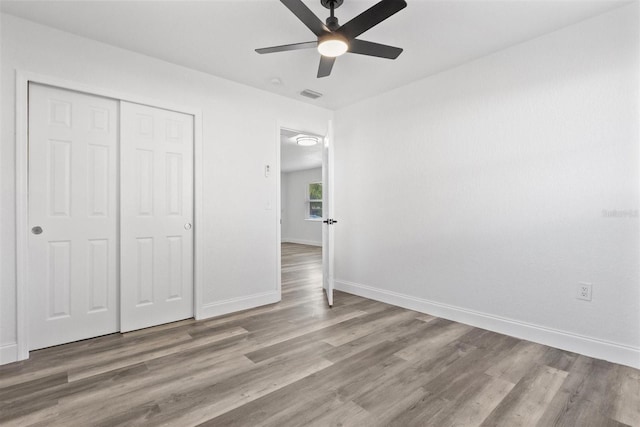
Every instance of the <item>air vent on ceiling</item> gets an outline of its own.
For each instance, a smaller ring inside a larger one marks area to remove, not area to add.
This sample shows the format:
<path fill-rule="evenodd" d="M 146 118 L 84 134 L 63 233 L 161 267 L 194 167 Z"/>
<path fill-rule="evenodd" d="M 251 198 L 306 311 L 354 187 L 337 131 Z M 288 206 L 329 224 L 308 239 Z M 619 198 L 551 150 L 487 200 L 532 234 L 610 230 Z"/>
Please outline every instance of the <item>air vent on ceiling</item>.
<path fill-rule="evenodd" d="M 301 92 L 300 91 L 300 95 L 313 99 L 316 99 L 323 96 L 323 94 L 307 89 L 306 89 Z"/>

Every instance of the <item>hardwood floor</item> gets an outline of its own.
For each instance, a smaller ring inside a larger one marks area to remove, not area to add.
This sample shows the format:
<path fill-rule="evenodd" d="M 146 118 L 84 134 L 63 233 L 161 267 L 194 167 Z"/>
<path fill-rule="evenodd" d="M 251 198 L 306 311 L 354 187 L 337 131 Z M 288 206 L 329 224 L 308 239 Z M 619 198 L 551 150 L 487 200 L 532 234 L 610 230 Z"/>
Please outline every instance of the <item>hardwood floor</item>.
<path fill-rule="evenodd" d="M 477 426 L 640 426 L 640 371 L 342 293 L 336 293 L 334 308 L 327 308 L 321 286 L 321 249 L 293 244 L 283 244 L 283 302 L 202 322 L 189 320 L 121 335 L 116 334 L 32 352 L 30 360 L 0 367 L 0 425 L 76 426 L 151 425 L 190 426 Z"/>

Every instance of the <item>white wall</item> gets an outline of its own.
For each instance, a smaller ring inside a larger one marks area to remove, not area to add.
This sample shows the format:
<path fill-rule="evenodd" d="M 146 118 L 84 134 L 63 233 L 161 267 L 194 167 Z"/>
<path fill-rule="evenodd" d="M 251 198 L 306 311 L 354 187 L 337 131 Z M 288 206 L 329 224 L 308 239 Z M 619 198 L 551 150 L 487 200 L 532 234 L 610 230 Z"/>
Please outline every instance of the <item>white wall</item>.
<path fill-rule="evenodd" d="M 336 112 L 336 216 L 341 221 L 336 230 L 336 286 L 345 290 L 571 350 L 640 367 L 639 217 L 603 217 L 603 210 L 639 210 L 639 79 L 638 4 L 635 3 L 348 107 Z M 576 300 L 576 286 L 581 281 L 593 283 L 593 301 Z"/>
<path fill-rule="evenodd" d="M 297 171 L 282 174 L 281 184 L 282 202 L 282 241 L 287 242 L 321 246 L 322 244 L 322 221 L 310 220 L 305 219 L 307 206 L 306 199 L 306 194 L 309 183 L 322 181 L 322 168 L 315 168 L 307 170 Z"/>
<path fill-rule="evenodd" d="M 7 15 L 2 15 L 2 75 L 1 96 L 2 122 L 0 153 L 1 206 L 0 211 L 0 362 L 10 361 L 14 354 L 16 337 L 15 200 L 15 69 L 27 71 L 180 105 L 200 108 L 203 114 L 204 218 L 197 235 L 204 240 L 203 315 L 212 315 L 274 301 L 278 298 L 277 287 L 277 213 L 275 209 L 266 209 L 267 203 L 275 207 L 277 190 L 277 176 L 264 177 L 264 164 L 276 165 L 280 126 L 323 134 L 332 112 L 323 109 L 258 90 L 138 54 L 55 30 Z"/>

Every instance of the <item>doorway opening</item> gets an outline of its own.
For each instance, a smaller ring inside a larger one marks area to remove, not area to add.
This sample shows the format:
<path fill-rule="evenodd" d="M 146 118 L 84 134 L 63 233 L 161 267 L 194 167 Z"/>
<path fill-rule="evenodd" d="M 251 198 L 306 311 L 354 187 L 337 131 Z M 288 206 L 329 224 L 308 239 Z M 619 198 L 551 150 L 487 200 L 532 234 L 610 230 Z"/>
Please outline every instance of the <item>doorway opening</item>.
<path fill-rule="evenodd" d="M 279 209 L 281 256 L 281 286 L 282 297 L 285 302 L 289 294 L 295 294 L 297 298 L 301 297 L 324 302 L 323 291 L 323 271 L 325 255 L 323 245 L 323 219 L 327 218 L 325 186 L 326 180 L 323 176 L 323 169 L 327 166 L 323 160 L 325 137 L 304 131 L 280 128 L 280 204 Z M 330 298 L 329 305 L 333 304 Z"/>

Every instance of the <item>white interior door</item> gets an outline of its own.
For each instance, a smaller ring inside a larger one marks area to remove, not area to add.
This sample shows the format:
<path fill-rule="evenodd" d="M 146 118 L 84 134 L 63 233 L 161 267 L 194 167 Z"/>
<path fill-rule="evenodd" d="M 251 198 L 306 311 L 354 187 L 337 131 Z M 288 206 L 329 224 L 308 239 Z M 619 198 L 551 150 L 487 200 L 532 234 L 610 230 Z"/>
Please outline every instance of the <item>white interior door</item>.
<path fill-rule="evenodd" d="M 121 331 L 128 331 L 193 317 L 193 116 L 122 101 L 121 106 L 121 279 Z"/>
<path fill-rule="evenodd" d="M 324 139 L 323 152 L 322 182 L 323 186 L 323 227 L 322 232 L 323 246 L 323 285 L 329 306 L 333 306 L 334 274 L 334 225 L 337 221 L 334 219 L 333 188 L 334 183 L 333 176 L 333 129 L 332 122 L 329 120 L 328 133 Z"/>
<path fill-rule="evenodd" d="M 117 276 L 117 195 L 118 101 L 36 84 L 29 84 L 29 183 L 28 187 L 29 225 L 32 231 L 29 235 L 28 276 L 29 349 L 33 350 L 118 331 Z"/>

